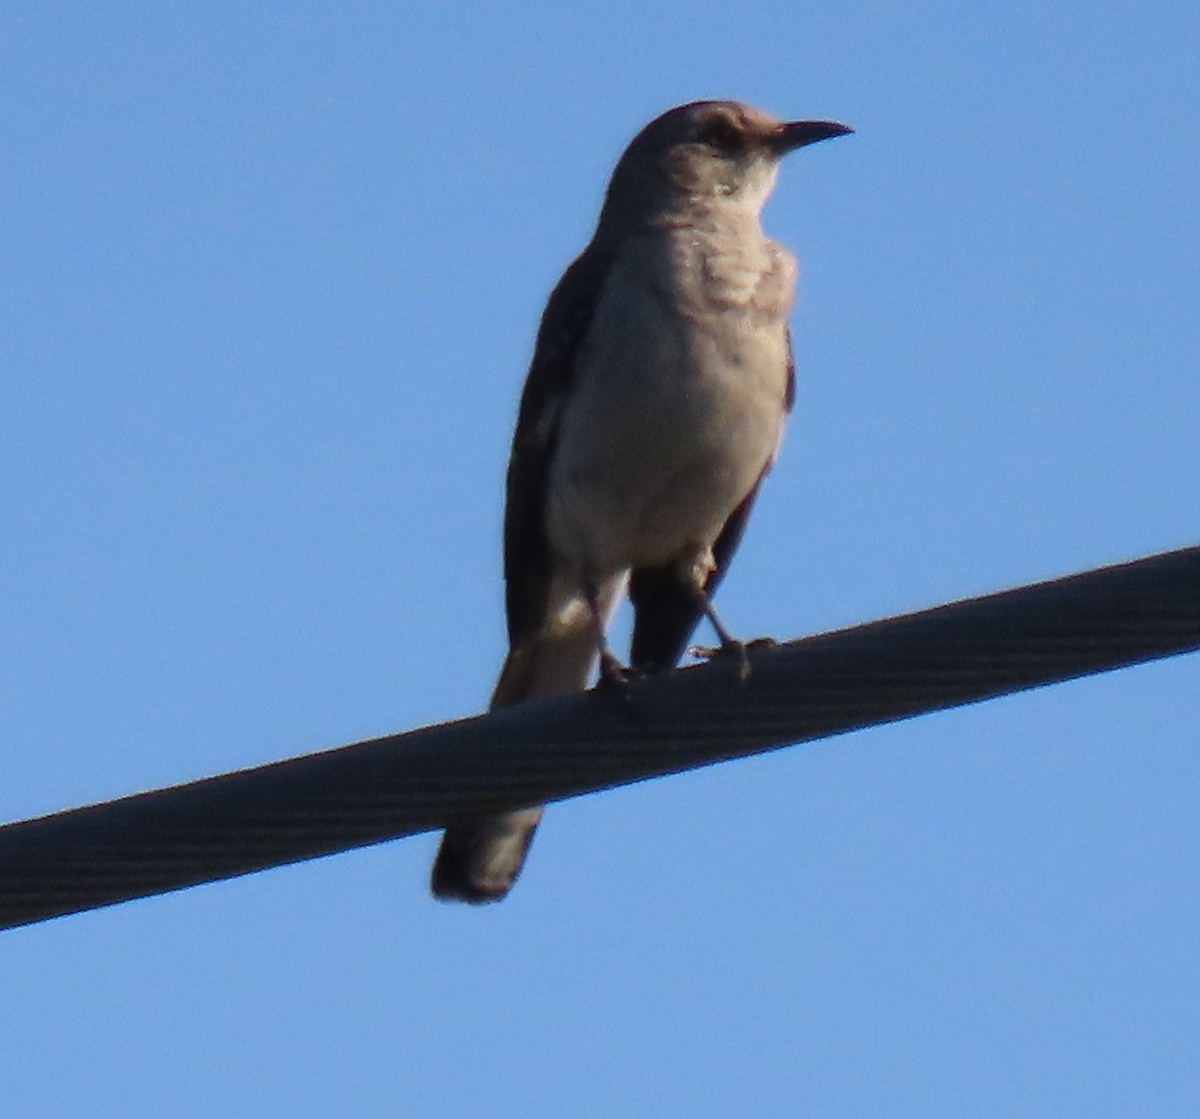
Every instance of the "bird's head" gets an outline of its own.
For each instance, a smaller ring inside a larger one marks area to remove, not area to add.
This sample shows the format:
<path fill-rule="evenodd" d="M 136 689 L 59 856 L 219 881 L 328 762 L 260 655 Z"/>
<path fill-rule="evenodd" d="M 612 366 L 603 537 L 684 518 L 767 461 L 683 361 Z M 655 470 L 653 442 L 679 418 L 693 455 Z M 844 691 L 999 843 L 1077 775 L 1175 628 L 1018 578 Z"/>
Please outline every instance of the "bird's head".
<path fill-rule="evenodd" d="M 668 211 L 684 205 L 730 199 L 758 212 L 774 185 L 779 158 L 797 148 L 854 131 L 849 126 L 831 121 L 781 121 L 753 107 L 735 101 L 700 101 L 673 108 L 651 122 L 634 138 L 618 162 L 607 193 L 604 209 L 614 215 L 641 215 L 649 208 Z"/>

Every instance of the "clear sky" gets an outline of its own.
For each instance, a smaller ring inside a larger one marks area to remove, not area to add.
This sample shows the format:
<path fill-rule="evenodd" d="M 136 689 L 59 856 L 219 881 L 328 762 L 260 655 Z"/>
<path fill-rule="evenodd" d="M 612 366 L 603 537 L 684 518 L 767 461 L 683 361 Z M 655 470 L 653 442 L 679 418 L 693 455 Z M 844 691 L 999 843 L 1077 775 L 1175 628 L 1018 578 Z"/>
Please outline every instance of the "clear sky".
<path fill-rule="evenodd" d="M 797 636 L 1199 541 L 1200 9 L 1194 4 L 615 3 L 599 4 L 14 4 L 0 18 L 0 819 L 17 819 L 479 711 L 504 653 L 499 544 L 503 471 L 517 398 L 545 293 L 588 236 L 608 170 L 630 135 L 667 106 L 701 97 L 739 97 L 783 116 L 835 116 L 859 132 L 789 157 L 765 222 L 804 262 L 794 326 L 801 383 L 786 443 L 719 604 L 738 633 Z M 0 1090 L 6 1115 L 45 1116 L 1193 1116 L 1200 1112 L 1200 659 L 1191 656 L 584 799 L 552 809 L 512 899 L 485 911 L 436 905 L 425 893 L 432 835 L 0 935 Z"/>

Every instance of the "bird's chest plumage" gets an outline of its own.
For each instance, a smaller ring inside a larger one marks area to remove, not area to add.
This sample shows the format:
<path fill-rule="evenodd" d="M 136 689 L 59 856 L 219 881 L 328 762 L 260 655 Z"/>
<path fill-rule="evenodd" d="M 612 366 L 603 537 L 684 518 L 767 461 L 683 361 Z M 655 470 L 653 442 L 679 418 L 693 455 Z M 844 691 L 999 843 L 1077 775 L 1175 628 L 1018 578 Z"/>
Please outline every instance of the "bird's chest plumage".
<path fill-rule="evenodd" d="M 795 265 L 788 253 L 760 237 L 735 236 L 738 231 L 676 229 L 631 239 L 615 260 L 578 357 L 570 400 L 563 414 L 547 492 L 547 532 L 554 550 L 592 578 L 627 568 L 665 564 L 710 547 L 731 513 L 753 487 L 775 452 L 783 421 L 788 363 L 787 320 L 795 278 Z"/>

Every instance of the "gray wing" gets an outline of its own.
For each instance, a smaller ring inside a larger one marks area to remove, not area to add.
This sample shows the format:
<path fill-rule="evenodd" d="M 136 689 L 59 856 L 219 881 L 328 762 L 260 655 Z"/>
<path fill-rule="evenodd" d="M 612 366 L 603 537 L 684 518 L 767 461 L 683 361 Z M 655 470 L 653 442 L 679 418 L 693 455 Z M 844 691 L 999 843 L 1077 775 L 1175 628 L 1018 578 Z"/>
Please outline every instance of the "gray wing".
<path fill-rule="evenodd" d="M 610 259 L 590 245 L 568 268 L 551 295 L 541 321 L 533 357 L 522 395 L 507 476 L 504 551 L 507 621 L 510 644 L 514 646 L 536 634 L 544 622 L 553 570 L 545 526 L 546 489 L 550 465 L 556 450 L 563 406 L 575 376 L 576 358 L 591 323 Z"/>

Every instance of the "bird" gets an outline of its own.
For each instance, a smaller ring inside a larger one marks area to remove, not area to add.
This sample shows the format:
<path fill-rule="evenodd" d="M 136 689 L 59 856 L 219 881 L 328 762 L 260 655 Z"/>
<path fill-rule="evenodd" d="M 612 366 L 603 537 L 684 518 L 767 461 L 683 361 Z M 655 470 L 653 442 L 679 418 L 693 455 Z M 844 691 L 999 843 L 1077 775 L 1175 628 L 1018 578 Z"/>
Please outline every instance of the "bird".
<path fill-rule="evenodd" d="M 504 536 L 505 599 L 509 648 L 489 705 L 493 710 L 540 697 L 586 690 L 598 664 L 601 683 L 618 686 L 630 675 L 665 671 L 678 664 L 701 617 L 709 618 L 724 650 L 746 654 L 712 609 L 711 597 L 738 546 L 762 479 L 773 463 L 795 391 L 789 318 L 798 270 L 793 254 L 764 235 L 759 219 L 785 153 L 854 131 L 830 120 L 783 121 L 739 101 L 711 100 L 680 105 L 654 119 L 631 140 L 612 172 L 592 239 L 554 287 L 543 314 L 521 400 L 507 473 Z M 437 898 L 480 904 L 504 898 L 522 869 L 543 808 L 531 807 L 482 818 L 449 821 L 434 863 L 430 887 Z M 610 651 L 605 634 L 611 613 L 626 590 L 635 611 L 628 670 Z"/>

